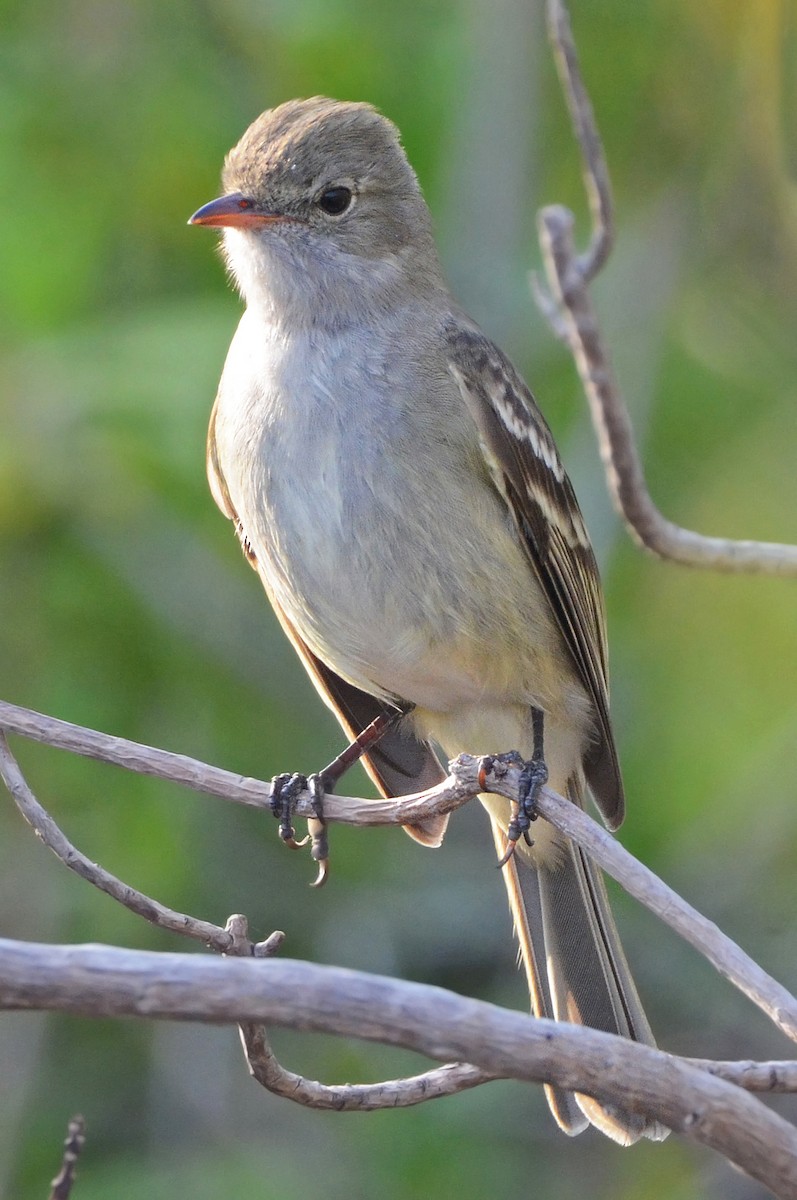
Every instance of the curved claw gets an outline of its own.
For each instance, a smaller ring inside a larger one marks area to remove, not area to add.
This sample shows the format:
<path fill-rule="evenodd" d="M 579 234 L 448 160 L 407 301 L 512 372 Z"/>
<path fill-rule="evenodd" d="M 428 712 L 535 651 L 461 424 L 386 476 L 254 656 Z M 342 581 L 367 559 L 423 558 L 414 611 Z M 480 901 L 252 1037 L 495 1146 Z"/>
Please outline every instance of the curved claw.
<path fill-rule="evenodd" d="M 517 839 L 508 838 L 505 852 L 497 864 L 498 869 L 503 868 L 510 860 L 515 852 L 517 844 Z"/>
<path fill-rule="evenodd" d="M 295 833 L 292 829 L 287 831 L 288 837 L 280 829 L 280 836 L 287 847 L 293 850 L 301 849 L 307 844 L 310 839 L 309 834 L 300 840 L 296 840 Z"/>
<path fill-rule="evenodd" d="M 329 876 L 329 857 L 318 859 L 318 872 L 315 880 L 309 886 L 313 888 L 320 888 L 326 883 Z"/>
<path fill-rule="evenodd" d="M 323 817 L 323 800 L 325 784 L 323 773 L 309 777 L 308 786 L 313 798 L 313 806 L 316 816 L 308 819 L 308 830 L 312 840 L 311 857 L 318 862 L 318 873 L 315 880 L 310 886 L 314 888 L 321 888 L 326 882 L 329 875 L 329 848 L 327 827 Z"/>

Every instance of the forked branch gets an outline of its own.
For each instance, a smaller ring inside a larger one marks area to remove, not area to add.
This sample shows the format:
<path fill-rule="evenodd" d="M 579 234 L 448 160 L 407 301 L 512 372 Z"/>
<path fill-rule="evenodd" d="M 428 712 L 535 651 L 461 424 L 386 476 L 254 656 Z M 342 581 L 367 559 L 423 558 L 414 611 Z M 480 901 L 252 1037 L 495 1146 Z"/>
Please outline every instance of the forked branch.
<path fill-rule="evenodd" d="M 240 961 L 213 962 L 193 956 L 151 955 L 139 960 L 111 947 L 41 947 L 0 940 L 0 1008 L 54 1008 L 91 1015 L 131 1014 L 178 1019 L 239 1022 L 251 1073 L 266 1088 L 305 1105 L 350 1111 L 415 1104 L 502 1077 L 552 1082 L 640 1112 L 720 1151 L 782 1197 L 797 1197 L 797 1131 L 740 1089 L 787 1090 L 795 1083 L 795 1064 L 692 1064 L 641 1045 L 582 1028 L 539 1021 L 426 988 L 419 1012 L 413 1009 L 416 985 L 338 971 L 296 963 L 264 962 L 282 942 L 279 932 L 256 947 L 248 942 L 244 918 L 231 918 L 224 929 L 169 910 L 106 873 L 75 850 L 32 794 L 4 738 L 0 734 L 0 772 L 26 818 L 62 861 L 139 915 L 187 936 L 198 937 Z M 797 1037 L 797 1002 L 715 928 L 667 888 L 574 805 L 546 789 L 539 802 L 541 814 L 587 850 L 632 892 L 693 942 L 792 1037 Z M 406 1046 L 451 1062 L 412 1078 L 369 1085 L 329 1085 L 305 1079 L 280 1066 L 269 1045 L 264 1020 L 301 1029 L 316 1029 Z M 405 823 L 410 813 L 447 811 L 486 788 L 517 799 L 518 771 L 499 760 L 460 756 L 445 783 L 423 795 L 381 806 L 336 796 L 337 819 L 355 818 L 357 823 Z M 89 730 L 92 753 L 97 753 L 102 737 Z M 125 756 L 118 739 L 111 739 L 115 757 Z M 306 1004 L 310 984 L 320 1007 Z M 204 765 L 195 762 L 189 770 L 202 779 Z M 298 800 L 312 814 L 310 793 Z M 69 737 L 79 741 L 79 732 L 72 726 Z M 269 786 L 256 784 L 266 798 Z M 399 991 L 387 998 L 384 987 Z M 153 759 L 144 753 L 151 774 Z"/>
<path fill-rule="evenodd" d="M 627 891 L 698 950 L 723 975 L 770 1017 L 786 1036 L 797 1042 L 797 1000 L 716 926 L 685 901 L 577 806 L 545 787 L 539 797 L 539 814 L 579 845 Z M 487 789 L 517 801 L 519 772 L 498 760 L 462 755 L 451 763 L 448 779 L 424 793 L 393 800 L 372 801 L 334 795 L 325 798 L 325 820 L 356 825 L 407 824 L 455 809 Z M 162 907 L 104 872 L 71 845 L 30 791 L 4 737 L 0 733 L 0 773 L 26 819 L 63 862 L 145 918 L 157 924 L 206 942 L 222 952 L 234 952 L 228 931 Z M 241 802 L 248 803 L 268 807 L 271 787 L 262 781 L 246 780 L 199 762 L 107 736 L 108 760 L 138 769 L 137 762 L 146 763 L 146 773 L 174 779 L 174 759 L 199 791 L 206 777 L 212 794 Z M 105 736 L 0 702 L 0 728 L 24 730 L 39 740 L 48 740 L 43 731 L 54 731 L 59 738 L 66 727 L 71 748 L 80 751 L 83 733 L 92 757 L 104 757 Z M 313 797 L 306 791 L 297 797 L 296 814 L 308 818 L 314 817 Z M 222 785 L 225 775 L 230 783 L 228 796 Z"/>
<path fill-rule="evenodd" d="M 80 1014 L 226 1022 L 260 1022 L 401 1046 L 436 1059 L 471 1063 L 482 1071 L 532 1082 L 546 1080 L 652 1116 L 687 1137 L 716 1149 L 785 1200 L 797 1200 L 797 1130 L 742 1089 L 661 1051 L 588 1028 L 535 1019 L 430 986 L 290 960 L 221 959 L 93 946 L 46 946 L 0 939 L 0 1007 L 19 1009 L 50 1009 Z"/>
<path fill-rule="evenodd" d="M 550 295 L 545 293 L 537 280 L 533 280 L 534 295 L 556 334 L 567 342 L 575 361 L 588 401 L 612 500 L 636 541 L 656 555 L 679 563 L 727 572 L 761 573 L 797 577 L 797 545 L 704 536 L 665 519 L 649 494 L 627 407 L 623 401 L 587 286 L 606 261 L 613 241 L 613 207 L 610 182 L 602 145 L 592 107 L 583 82 L 564 0 L 548 0 L 547 8 L 550 39 L 581 153 L 583 174 L 591 212 L 592 231 L 589 249 L 579 256 L 573 240 L 574 215 L 560 204 L 543 208 L 538 215 L 538 230 Z"/>
<path fill-rule="evenodd" d="M 350 1111 L 415 1104 L 502 1077 L 550 1082 L 647 1115 L 720 1152 L 782 1198 L 797 1198 L 797 1131 L 745 1092 L 797 1090 L 797 1063 L 692 1062 L 590 1029 L 536 1020 L 432 988 L 303 963 L 271 960 L 283 934 L 252 945 L 242 916 L 221 927 L 172 910 L 115 878 L 76 849 L 33 795 L 0 732 L 0 773 L 27 821 L 64 864 L 130 910 L 161 927 L 201 941 L 225 955 L 225 960 L 117 950 L 109 947 L 50 947 L 0 940 L 0 1009 L 54 1009 L 87 1015 L 127 1015 L 239 1023 L 251 1072 L 266 1088 L 305 1105 Z M 651 552 L 676 561 L 718 569 L 797 576 L 797 546 L 706 537 L 677 526 L 661 515 L 648 492 L 627 409 L 622 401 L 588 291 L 588 283 L 605 263 L 614 238 L 611 188 L 600 138 L 580 72 L 564 0 L 547 0 L 551 38 L 581 151 L 592 222 L 590 246 L 579 256 L 573 241 L 574 215 L 560 206 L 547 207 L 538 217 L 550 295 L 537 295 L 556 332 L 568 342 L 586 390 L 612 497 L 636 539 Z M 541 815 L 577 843 L 633 895 L 690 942 L 792 1039 L 797 1041 L 797 1001 L 716 928 L 637 861 L 577 807 L 546 789 L 538 801 Z M 242 803 L 268 808 L 270 785 L 0 703 L 0 728 Z M 369 1085 L 329 1085 L 308 1080 L 280 1066 L 269 1045 L 263 1022 L 401 1045 L 447 1063 L 415 1077 Z M 486 760 L 460 756 L 445 783 L 425 793 L 393 802 L 326 797 L 325 820 L 361 825 L 413 823 L 456 808 L 486 789 L 516 799 L 517 771 Z M 73 1126 L 53 1200 L 69 1195 L 82 1131 Z M 300 795 L 296 814 L 312 817 L 312 796 Z"/>

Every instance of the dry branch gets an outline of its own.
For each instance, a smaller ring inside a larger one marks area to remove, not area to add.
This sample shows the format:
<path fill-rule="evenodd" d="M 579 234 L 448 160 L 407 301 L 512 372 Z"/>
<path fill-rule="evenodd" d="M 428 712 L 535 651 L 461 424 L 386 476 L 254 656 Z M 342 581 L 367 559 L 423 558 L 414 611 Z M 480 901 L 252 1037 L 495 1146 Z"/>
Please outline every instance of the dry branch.
<path fill-rule="evenodd" d="M 797 1061 L 724 1061 L 689 1058 L 686 1061 L 718 1077 L 734 1083 L 748 1091 L 773 1094 L 791 1094 L 797 1091 Z"/>
<path fill-rule="evenodd" d="M 57 1009 L 85 1015 L 125 1015 L 239 1023 L 251 1072 L 268 1089 L 304 1104 L 349 1111 L 414 1104 L 501 1077 L 553 1083 L 644 1114 L 719 1151 L 782 1198 L 797 1197 L 797 1131 L 744 1092 L 797 1090 L 797 1063 L 723 1063 L 685 1060 L 590 1029 L 540 1021 L 428 987 L 291 961 L 265 961 L 281 942 L 281 933 L 254 947 L 247 939 L 244 918 L 231 918 L 224 928 L 172 911 L 109 874 L 77 851 L 34 797 L 0 732 L 0 771 L 25 818 L 65 865 L 146 920 L 205 943 L 231 957 L 221 960 L 117 950 L 109 947 L 46 947 L 0 940 L 0 1008 Z M 593 227 L 589 248 L 579 256 L 573 241 L 574 215 L 560 206 L 549 206 L 539 214 L 540 238 L 551 295 L 537 296 L 556 332 L 568 342 L 585 387 L 612 498 L 636 539 L 651 552 L 676 561 L 722 570 L 797 575 L 797 546 L 705 537 L 666 521 L 649 496 L 631 426 L 586 286 L 605 263 L 613 241 L 612 193 L 601 141 L 580 72 L 563 0 L 548 0 L 550 34 L 581 152 Z M 797 1001 L 713 925 L 684 902 L 574 805 L 546 789 L 538 802 L 542 816 L 584 848 L 617 881 L 693 945 L 796 1041 Z M 0 702 L 0 728 L 243 804 L 268 808 L 271 785 Z M 279 1065 L 269 1045 L 262 1022 L 395 1044 L 453 1062 L 411 1078 L 368 1085 L 327 1085 L 302 1078 Z M 462 755 L 440 787 L 399 801 L 326 797 L 325 819 L 358 825 L 414 823 L 467 802 L 484 788 L 485 761 Z M 70 1140 L 53 1197 L 69 1195 L 81 1129 L 70 1126 Z M 517 794 L 517 771 L 496 768 L 485 786 L 514 800 Z M 312 817 L 311 796 L 301 795 L 296 814 Z"/>
<path fill-rule="evenodd" d="M 489 1073 L 529 1081 L 548 1081 L 651 1116 L 687 1137 L 714 1148 L 785 1200 L 797 1200 L 797 1130 L 741 1089 L 655 1049 L 591 1029 L 535 1019 L 426 985 L 289 960 L 215 959 L 198 956 L 122 950 L 104 946 L 51 946 L 0 939 L 0 1007 L 7 1009 L 46 1009 L 93 1016 L 129 1016 L 224 1023 L 254 1021 L 402 1046 L 439 1060 L 469 1062 Z"/>
<path fill-rule="evenodd" d="M 730 939 L 622 847 L 620 843 L 579 808 L 547 788 L 541 793 L 538 806 L 541 815 L 587 851 L 597 863 L 632 895 L 705 956 L 712 965 L 770 1017 L 786 1036 L 797 1041 L 797 1000 Z M 372 801 L 332 795 L 324 799 L 325 820 L 357 825 L 406 824 L 459 807 L 486 789 L 517 800 L 519 769 L 494 761 L 463 755 L 450 764 L 450 777 L 430 791 L 401 799 Z M 4 739 L 0 743 L 0 772 L 28 821 L 68 867 L 78 871 L 124 904 L 128 895 L 138 902 L 127 905 L 154 923 L 207 942 L 223 952 L 230 949 L 227 931 L 169 910 L 118 881 L 77 851 L 33 798 Z M 146 762 L 146 773 L 174 779 L 173 762 L 179 762 L 201 791 L 204 779 L 211 779 L 215 795 L 239 800 L 242 778 L 179 755 L 172 755 L 74 726 L 0 702 L 0 729 L 13 727 L 18 732 L 33 730 L 37 740 L 46 740 L 46 731 L 53 730 L 62 745 L 66 737 L 77 752 L 85 743 L 93 757 L 106 757 L 136 770 L 140 761 Z M 271 786 L 255 780 L 245 780 L 249 804 L 258 795 L 265 806 Z M 313 817 L 313 797 L 306 791 L 298 796 L 297 816 Z M 225 797 L 220 780 L 229 779 L 231 795 Z"/>
<path fill-rule="evenodd" d="M 500 1077 L 466 1063 L 448 1063 L 438 1068 L 413 1076 L 370 1084 L 331 1085 L 308 1079 L 284 1068 L 278 1061 L 269 1044 L 262 1025 L 244 1022 L 239 1026 L 243 1046 L 251 1074 L 263 1087 L 275 1094 L 307 1107 L 345 1112 L 358 1112 L 414 1106 L 431 1100 L 453 1095 L 493 1080 Z"/>
<path fill-rule="evenodd" d="M 49 1200 L 69 1200 L 76 1173 L 77 1164 L 85 1142 L 85 1123 L 83 1117 L 76 1114 L 69 1122 L 59 1174 L 52 1180 Z"/>
<path fill-rule="evenodd" d="M 655 555 L 681 563 L 726 572 L 763 573 L 797 577 L 797 546 L 783 544 L 705 536 L 679 526 L 664 517 L 649 495 L 630 419 L 603 340 L 587 285 L 607 259 L 612 244 L 613 202 L 602 143 L 580 70 L 564 0 L 547 0 L 549 34 L 582 158 L 582 170 L 592 218 L 592 234 L 589 250 L 579 257 L 573 241 L 574 215 L 562 205 L 547 206 L 538 213 L 538 230 L 550 295 L 535 281 L 533 290 L 543 312 L 557 336 L 566 341 L 575 360 L 588 401 L 612 500 L 636 541 Z"/>
<path fill-rule="evenodd" d="M 415 1076 L 369 1084 L 330 1085 L 304 1077 L 282 1066 L 273 1052 L 265 1025 L 243 1021 L 238 1027 L 250 1075 L 271 1093 L 306 1107 L 338 1111 L 371 1111 L 387 1108 L 409 1107 L 437 1098 L 449 1096 L 489 1081 L 496 1077 L 466 1063 L 450 1063 Z M 246 919 L 239 914 L 228 919 L 227 930 L 233 935 L 235 956 L 250 957 L 253 949 L 248 941 Z M 258 957 L 269 957 L 278 951 L 284 936 L 279 932 L 253 950 Z"/>
<path fill-rule="evenodd" d="M 630 894 L 694 947 L 723 975 L 765 1013 L 787 1037 L 797 1042 L 797 999 L 766 972 L 712 922 L 691 906 L 643 864 L 637 860 L 609 833 L 572 802 L 545 787 L 539 797 L 538 806 L 541 815 L 580 846 Z M 495 774 L 489 779 L 490 789 L 517 800 L 519 773 L 517 767 L 501 768 L 506 774 L 504 779 Z M 469 756 L 462 756 L 450 765 L 456 769 L 461 761 L 471 770 Z"/>
<path fill-rule="evenodd" d="M 229 772 L 184 755 L 173 753 L 67 722 L 0 700 L 0 729 L 61 749 L 118 766 L 134 772 L 180 784 L 212 796 L 269 811 L 272 789 L 271 784 Z M 361 800 L 330 794 L 324 799 L 324 815 L 327 820 L 357 825 L 416 823 L 436 813 L 451 811 L 470 800 L 473 793 L 459 787 L 456 781 L 449 781 L 449 786 L 438 795 L 438 790 L 399 800 L 377 799 Z M 296 810 L 298 816 L 313 817 L 309 793 L 303 793 Z"/>
<path fill-rule="evenodd" d="M 92 862 L 69 841 L 55 822 L 37 800 L 28 786 L 16 760 L 11 752 L 4 734 L 0 731 L 0 774 L 19 810 L 38 836 L 68 868 L 136 914 L 157 926 L 199 940 L 223 952 L 232 946 L 231 937 L 224 929 L 165 907 L 122 881 L 97 864 Z"/>

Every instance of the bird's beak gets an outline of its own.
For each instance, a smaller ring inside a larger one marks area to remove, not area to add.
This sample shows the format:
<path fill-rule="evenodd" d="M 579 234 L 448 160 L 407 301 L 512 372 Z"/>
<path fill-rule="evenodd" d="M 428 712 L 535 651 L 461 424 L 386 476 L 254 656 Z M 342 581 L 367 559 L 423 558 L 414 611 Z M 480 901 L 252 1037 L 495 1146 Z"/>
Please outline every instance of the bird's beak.
<path fill-rule="evenodd" d="M 284 219 L 281 214 L 267 212 L 257 209 L 254 201 L 240 193 L 230 193 L 212 201 L 202 207 L 189 218 L 188 224 L 221 227 L 252 228 Z"/>

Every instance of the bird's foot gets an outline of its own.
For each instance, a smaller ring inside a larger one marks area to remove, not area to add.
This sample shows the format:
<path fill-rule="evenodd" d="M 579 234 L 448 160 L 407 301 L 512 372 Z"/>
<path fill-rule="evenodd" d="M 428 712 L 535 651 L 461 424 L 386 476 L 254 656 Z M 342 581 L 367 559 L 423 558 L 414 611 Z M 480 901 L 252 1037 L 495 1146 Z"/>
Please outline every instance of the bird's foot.
<path fill-rule="evenodd" d="M 284 773 L 273 777 L 270 805 L 272 813 L 279 822 L 279 836 L 290 849 L 298 849 L 311 842 L 311 856 L 318 864 L 318 875 L 311 886 L 320 887 L 325 883 L 329 873 L 329 848 L 326 824 L 323 815 L 323 798 L 326 791 L 331 790 L 323 772 L 307 776 L 296 773 Z M 297 798 L 304 790 L 311 793 L 314 816 L 308 819 L 308 835 L 297 842 L 292 820 Z"/>
<path fill-rule="evenodd" d="M 491 766 L 497 762 L 509 766 L 520 767 L 517 801 L 511 801 L 511 816 L 507 829 L 507 844 L 506 849 L 498 864 L 499 868 L 504 866 L 514 854 L 518 842 L 522 838 L 529 847 L 534 844 L 529 832 L 532 821 L 537 820 L 537 800 L 540 790 L 548 780 L 548 770 L 543 758 L 536 754 L 529 760 L 524 760 L 516 750 L 508 753 L 491 757 Z"/>

